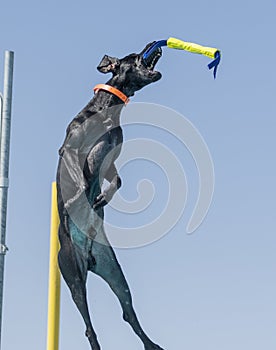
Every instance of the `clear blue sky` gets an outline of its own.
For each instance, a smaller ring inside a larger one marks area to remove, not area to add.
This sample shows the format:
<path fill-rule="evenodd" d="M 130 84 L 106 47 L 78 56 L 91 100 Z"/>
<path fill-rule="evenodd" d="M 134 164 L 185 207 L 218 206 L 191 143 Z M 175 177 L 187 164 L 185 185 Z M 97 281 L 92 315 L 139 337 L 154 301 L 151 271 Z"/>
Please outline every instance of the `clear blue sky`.
<path fill-rule="evenodd" d="M 223 56 L 216 82 L 206 68 L 207 58 L 167 49 L 157 66 L 164 76 L 161 81 L 139 92 L 132 100 L 136 102 L 151 102 L 172 108 L 184 115 L 194 124 L 206 141 L 214 161 L 216 183 L 213 201 L 206 219 L 194 235 L 187 235 L 185 231 L 196 197 L 197 187 L 196 170 L 184 147 L 178 153 L 187 174 L 187 182 L 190 186 L 186 211 L 173 230 L 162 239 L 144 248 L 117 250 L 117 255 L 130 285 L 137 313 L 148 334 L 166 350 L 190 349 L 197 350 L 243 350 L 276 349 L 275 329 L 276 325 L 275 188 L 275 77 L 275 20 L 276 6 L 274 1 L 190 1 L 150 2 L 142 0 L 138 2 L 47 1 L 10 1 L 1 3 L 0 44 L 1 83 L 4 50 L 15 50 L 15 62 L 7 242 L 9 251 L 6 257 L 2 350 L 23 349 L 38 350 L 46 348 L 50 199 L 51 183 L 54 179 L 57 162 L 57 151 L 62 142 L 67 124 L 92 96 L 92 89 L 95 84 L 105 82 L 107 77 L 97 72 L 96 67 L 104 54 L 120 57 L 132 52 L 139 52 L 148 42 L 173 36 L 186 40 L 221 48 Z M 110 290 L 98 277 L 90 276 L 88 284 L 89 303 L 94 324 L 103 349 L 142 350 L 142 344 L 122 318 L 119 304 Z M 62 284 L 60 350 L 88 350 L 89 346 L 84 334 L 84 325 L 72 301 L 66 286 Z M 161 196 L 163 176 L 140 161 L 122 170 L 124 186 L 121 193 L 129 199 L 135 198 L 136 183 L 144 177 L 146 168 Z M 108 209 L 105 216 L 112 217 L 115 223 L 123 220 Z"/>

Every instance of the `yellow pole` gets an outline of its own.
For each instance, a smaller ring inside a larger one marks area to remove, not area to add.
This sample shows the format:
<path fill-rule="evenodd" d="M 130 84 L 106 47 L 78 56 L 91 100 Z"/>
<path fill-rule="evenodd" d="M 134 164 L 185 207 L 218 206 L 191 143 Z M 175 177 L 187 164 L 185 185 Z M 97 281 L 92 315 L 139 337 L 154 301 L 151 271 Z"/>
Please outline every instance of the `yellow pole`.
<path fill-rule="evenodd" d="M 59 248 L 58 233 L 59 221 L 59 217 L 57 207 L 57 193 L 56 184 L 54 181 L 52 184 L 52 194 L 51 217 L 50 249 L 49 268 L 48 310 L 48 325 L 47 346 L 47 350 L 58 350 L 59 344 L 59 330 L 60 308 L 60 274 L 57 257 Z"/>

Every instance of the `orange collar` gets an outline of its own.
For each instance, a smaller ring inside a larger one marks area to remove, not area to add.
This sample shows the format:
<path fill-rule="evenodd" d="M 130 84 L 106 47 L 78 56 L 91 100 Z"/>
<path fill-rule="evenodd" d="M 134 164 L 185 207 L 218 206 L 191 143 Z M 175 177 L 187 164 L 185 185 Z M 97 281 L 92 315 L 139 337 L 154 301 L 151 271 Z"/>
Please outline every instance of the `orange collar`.
<path fill-rule="evenodd" d="M 106 84 L 97 84 L 93 89 L 96 94 L 99 90 L 102 90 L 107 91 L 113 94 L 123 101 L 126 105 L 129 101 L 129 99 L 126 95 L 116 88 Z"/>

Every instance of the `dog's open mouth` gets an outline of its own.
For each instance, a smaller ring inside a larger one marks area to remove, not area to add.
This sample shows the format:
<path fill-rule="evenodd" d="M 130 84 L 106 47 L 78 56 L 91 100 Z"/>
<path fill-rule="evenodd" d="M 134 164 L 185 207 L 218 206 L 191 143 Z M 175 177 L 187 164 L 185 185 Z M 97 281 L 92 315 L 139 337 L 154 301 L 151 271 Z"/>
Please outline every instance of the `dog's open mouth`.
<path fill-rule="evenodd" d="M 148 57 L 143 59 L 145 64 L 148 70 L 149 69 L 151 71 L 153 70 L 158 61 L 162 55 L 162 50 L 161 48 L 157 48 L 154 52 L 151 53 Z"/>

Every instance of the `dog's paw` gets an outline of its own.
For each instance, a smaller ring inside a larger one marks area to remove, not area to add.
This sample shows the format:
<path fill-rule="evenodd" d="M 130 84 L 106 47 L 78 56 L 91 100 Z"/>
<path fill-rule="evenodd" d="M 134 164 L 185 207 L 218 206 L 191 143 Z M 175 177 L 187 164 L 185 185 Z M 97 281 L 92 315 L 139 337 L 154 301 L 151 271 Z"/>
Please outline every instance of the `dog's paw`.
<path fill-rule="evenodd" d="M 102 193 L 97 197 L 96 198 L 93 204 L 93 209 L 95 210 L 100 208 L 104 206 L 108 203 L 106 196 L 106 192 Z"/>
<path fill-rule="evenodd" d="M 145 350 L 165 350 L 156 344 L 152 344 L 148 346 L 145 346 Z"/>

